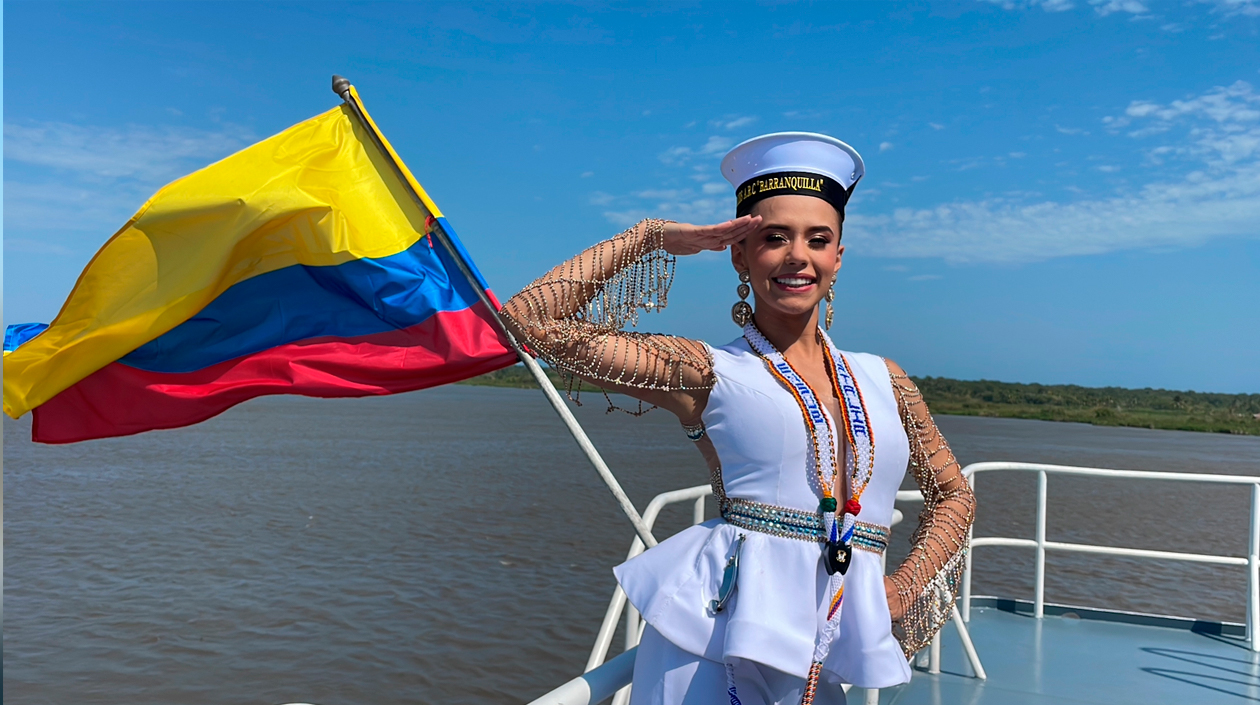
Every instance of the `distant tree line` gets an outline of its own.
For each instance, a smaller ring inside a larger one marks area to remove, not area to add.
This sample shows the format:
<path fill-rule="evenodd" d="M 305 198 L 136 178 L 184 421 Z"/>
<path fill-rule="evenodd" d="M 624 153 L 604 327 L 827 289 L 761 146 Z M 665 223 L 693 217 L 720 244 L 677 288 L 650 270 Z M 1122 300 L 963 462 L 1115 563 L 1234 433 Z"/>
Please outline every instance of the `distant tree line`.
<path fill-rule="evenodd" d="M 1097 425 L 1260 435 L 1260 394 L 1228 394 L 1156 389 L 1096 388 L 1068 385 L 1021 384 L 985 380 L 969 381 L 930 376 L 913 378 L 934 413 L 994 417 L 1018 418 L 1087 423 Z M 528 388 L 535 386 L 532 378 L 522 365 L 517 365 L 468 380 L 468 384 L 505 387 Z M 548 376 L 562 391 L 567 383 L 553 370 L 547 369 Z M 582 391 L 599 391 L 594 385 L 582 384 Z"/>
<path fill-rule="evenodd" d="M 1116 387 L 1095 388 L 1070 385 L 1020 384 L 985 380 L 966 381 L 937 377 L 914 378 L 933 411 L 948 414 L 1024 418 L 1089 423 L 1097 425 L 1138 427 L 1260 435 L 1260 394 L 1228 394 L 1156 389 L 1131 389 Z"/>

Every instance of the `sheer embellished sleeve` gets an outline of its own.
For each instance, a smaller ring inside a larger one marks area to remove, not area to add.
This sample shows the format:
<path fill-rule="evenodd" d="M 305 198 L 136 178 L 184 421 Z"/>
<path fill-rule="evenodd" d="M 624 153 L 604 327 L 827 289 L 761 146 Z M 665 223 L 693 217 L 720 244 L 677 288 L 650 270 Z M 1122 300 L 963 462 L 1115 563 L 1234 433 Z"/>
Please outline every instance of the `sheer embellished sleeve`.
<path fill-rule="evenodd" d="M 909 465 L 924 498 L 918 526 L 911 538 L 912 548 L 906 559 L 890 576 L 904 612 L 901 620 L 894 624 L 894 632 L 908 658 L 926 645 L 950 618 L 961 580 L 968 543 L 969 529 L 974 518 L 975 496 L 948 444 L 939 431 L 917 386 L 896 364 L 888 361 L 890 376 L 910 448 Z"/>
<path fill-rule="evenodd" d="M 639 312 L 664 309 L 674 274 L 675 258 L 662 248 L 666 220 L 644 220 L 617 236 L 594 245 L 540 277 L 506 302 L 501 311 L 513 333 L 537 356 L 568 378 L 570 397 L 574 395 L 574 376 L 608 389 L 659 405 L 668 393 L 711 389 L 714 383 L 709 349 L 696 340 L 621 330 L 627 325 L 637 325 Z"/>

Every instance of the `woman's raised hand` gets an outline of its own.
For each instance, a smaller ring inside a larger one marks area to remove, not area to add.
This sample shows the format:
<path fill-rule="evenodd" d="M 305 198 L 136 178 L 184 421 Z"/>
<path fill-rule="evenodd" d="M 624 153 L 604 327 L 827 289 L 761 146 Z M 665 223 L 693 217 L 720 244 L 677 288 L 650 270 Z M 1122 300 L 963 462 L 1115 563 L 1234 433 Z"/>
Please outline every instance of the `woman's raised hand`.
<path fill-rule="evenodd" d="M 672 255 L 690 255 L 704 250 L 719 251 L 725 250 L 727 246 L 741 241 L 761 225 L 761 216 L 757 216 L 744 216 L 718 224 L 700 226 L 682 223 L 669 223 L 665 225 L 663 248 Z"/>

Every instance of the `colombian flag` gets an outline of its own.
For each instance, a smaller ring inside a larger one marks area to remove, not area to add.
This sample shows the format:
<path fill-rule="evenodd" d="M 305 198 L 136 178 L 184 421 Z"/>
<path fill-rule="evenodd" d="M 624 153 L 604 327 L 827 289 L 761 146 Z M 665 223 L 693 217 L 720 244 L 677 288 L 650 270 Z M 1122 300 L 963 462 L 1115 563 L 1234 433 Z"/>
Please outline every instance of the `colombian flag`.
<path fill-rule="evenodd" d="M 48 326 L 13 326 L 6 332 L 3 367 L 4 412 L 15 418 L 33 409 L 34 441 L 64 443 L 191 425 L 251 398 L 271 394 L 353 397 L 409 391 L 453 382 L 514 364 L 516 357 L 450 253 L 428 233 L 441 226 L 493 304 L 499 305 L 444 218 L 383 137 L 384 154 L 348 105 L 339 106 L 160 189 L 101 249 L 84 270 L 57 318 Z M 406 183 L 394 176 L 391 160 L 405 173 Z"/>

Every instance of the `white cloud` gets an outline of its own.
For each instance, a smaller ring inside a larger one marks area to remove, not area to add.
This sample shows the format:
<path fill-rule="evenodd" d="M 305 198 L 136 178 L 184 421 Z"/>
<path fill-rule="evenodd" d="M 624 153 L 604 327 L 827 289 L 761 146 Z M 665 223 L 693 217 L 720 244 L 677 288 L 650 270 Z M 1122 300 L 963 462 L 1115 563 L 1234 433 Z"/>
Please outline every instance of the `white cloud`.
<path fill-rule="evenodd" d="M 1133 100 L 1126 110 L 1123 118 L 1104 118 L 1104 123 L 1113 124 L 1119 127 L 1127 126 L 1135 118 L 1154 117 L 1166 124 L 1188 114 L 1207 117 L 1218 123 L 1235 122 L 1251 122 L 1260 120 L 1260 95 L 1255 94 L 1251 85 L 1242 80 L 1229 86 L 1216 88 L 1202 95 L 1183 100 L 1176 100 L 1164 105 L 1145 100 Z"/>
<path fill-rule="evenodd" d="M 945 129 L 945 125 L 933 122 L 929 122 L 928 124 L 932 129 L 937 130 L 941 130 Z"/>
<path fill-rule="evenodd" d="M 1060 12 L 1072 9 L 1076 5 L 1070 0 L 983 0 L 1007 10 L 1025 9 L 1027 8 L 1038 7 L 1047 12 Z"/>
<path fill-rule="evenodd" d="M 723 129 L 730 130 L 748 126 L 754 123 L 759 119 L 755 116 L 729 116 L 720 120 L 709 121 L 710 126 Z"/>
<path fill-rule="evenodd" d="M 966 171 L 982 167 L 987 160 L 983 157 L 966 157 L 968 158 L 950 160 L 948 163 L 957 171 Z"/>
<path fill-rule="evenodd" d="M 893 143 L 885 141 L 880 143 L 879 148 L 880 153 L 881 152 L 891 151 L 894 147 Z"/>
<path fill-rule="evenodd" d="M 56 122 L 29 122 L 4 125 L 4 158 L 9 166 L 6 183 L 5 226 L 14 231 L 42 231 L 113 232 L 160 186 L 237 151 L 256 139 L 247 129 L 227 124 L 219 131 L 169 127 L 133 125 L 120 128 L 93 127 Z M 37 254 L 66 254 L 44 242 L 38 249 L 23 244 L 11 249 Z"/>
<path fill-rule="evenodd" d="M 711 136 L 706 143 L 701 148 L 700 153 L 708 155 L 726 152 L 733 144 L 733 139 L 716 136 Z"/>
<path fill-rule="evenodd" d="M 1147 13 L 1149 10 L 1146 5 L 1138 0 L 1090 0 L 1090 4 L 1094 6 L 1096 12 L 1101 15 L 1105 16 L 1117 12 L 1123 12 L 1137 15 Z"/>
<path fill-rule="evenodd" d="M 699 193 L 690 189 L 641 192 L 630 197 L 615 200 L 626 208 L 604 211 L 603 216 L 618 227 L 627 227 L 647 216 L 696 223 L 711 223 L 723 221 L 734 216 L 734 196 L 730 191 L 724 196 L 708 193 Z"/>
<path fill-rule="evenodd" d="M 1025 157 L 1027 153 L 1021 152 L 1009 152 L 1008 155 L 1011 158 L 1017 159 Z"/>
<path fill-rule="evenodd" d="M 1049 200 L 1038 192 L 1016 190 L 977 200 L 957 200 L 928 206 L 875 211 L 876 188 L 859 188 L 846 221 L 846 239 L 854 250 L 881 257 L 942 259 L 952 262 L 1026 262 L 1144 248 L 1191 247 L 1222 237 L 1260 237 L 1260 97 L 1250 84 L 1240 82 L 1167 102 L 1145 99 L 1132 100 L 1123 111 L 1103 121 L 1112 139 L 1136 139 L 1151 163 L 1176 163 L 1176 168 L 1127 170 L 1131 178 L 1110 192 L 1088 191 L 1069 183 L 1048 191 L 1066 194 L 1063 201 Z M 677 169 L 679 177 L 695 175 L 705 182 L 689 187 L 646 190 L 624 196 L 598 195 L 606 218 L 623 227 L 649 215 L 693 222 L 715 222 L 731 217 L 734 197 L 723 183 L 709 181 L 713 158 L 730 144 L 712 136 L 700 147 L 675 147 L 663 161 Z M 994 162 L 987 157 L 948 163 L 959 171 Z M 1103 162 L 1093 168 L 1112 174 L 1121 167 Z M 1087 134 L 1084 129 L 1056 126 L 1062 133 Z M 1143 183 L 1136 180 L 1143 173 L 1156 179 Z"/>
<path fill-rule="evenodd" d="M 580 178 L 589 178 L 594 176 L 594 172 L 592 171 L 585 171 L 580 174 Z"/>
<path fill-rule="evenodd" d="M 706 143 L 695 149 L 685 146 L 675 146 L 669 148 L 658 156 L 662 162 L 672 165 L 685 165 L 697 156 L 710 156 L 724 153 L 735 143 L 732 139 L 722 136 L 713 135 L 709 137 Z"/>
<path fill-rule="evenodd" d="M 1162 126 L 1168 143 L 1151 147 L 1147 156 L 1153 160 L 1179 160 L 1181 168 L 1156 171 L 1167 178 L 1108 194 L 1069 202 L 1030 202 L 1027 198 L 1007 197 L 946 203 L 926 208 L 903 208 L 884 214 L 850 213 L 845 225 L 853 248 L 889 257 L 928 257 L 960 262 L 1021 262 L 1143 248 L 1195 246 L 1219 237 L 1260 237 L 1260 96 L 1245 81 L 1165 104 L 1149 101 L 1133 101 L 1123 118 L 1135 127 Z"/>
<path fill-rule="evenodd" d="M 1213 11 L 1224 15 L 1227 17 L 1239 15 L 1255 17 L 1260 16 L 1260 1 L 1256 0 L 1199 0 L 1199 2 L 1213 6 Z"/>
<path fill-rule="evenodd" d="M 37 240 L 14 238 L 5 238 L 3 247 L 6 252 L 17 252 L 33 254 L 72 255 L 77 254 L 74 250 L 59 244 L 43 240 Z"/>
<path fill-rule="evenodd" d="M 89 184 L 43 181 L 32 183 L 23 181 L 5 180 L 5 228 L 12 232 L 92 232 L 100 238 L 107 236 L 124 223 L 145 201 L 157 187 L 147 188 L 129 182 L 101 181 Z M 8 178 L 14 178 L 11 170 Z"/>
<path fill-rule="evenodd" d="M 716 175 L 715 160 L 725 154 L 735 142 L 732 138 L 711 134 L 700 146 L 672 146 L 657 156 L 661 162 L 677 170 L 677 178 L 663 183 L 667 184 L 697 182 L 690 186 L 647 189 L 620 196 L 601 193 L 592 198 L 592 203 L 607 208 L 602 212 L 606 219 L 618 226 L 627 226 L 645 217 L 664 217 L 686 222 L 717 222 L 730 218 L 734 211 L 734 192 L 726 182 L 712 180 Z M 747 117 L 729 116 L 720 121 L 711 121 L 712 126 L 723 127 Z"/>
<path fill-rule="evenodd" d="M 238 150 L 255 140 L 246 129 L 230 126 L 218 132 L 181 128 L 131 125 L 125 128 L 104 128 L 49 122 L 48 123 L 4 124 L 4 156 L 6 160 L 105 178 L 134 178 L 148 180 L 170 179 L 186 174 L 190 163 L 204 165 Z"/>
<path fill-rule="evenodd" d="M 688 191 L 683 190 L 672 189 L 660 189 L 656 190 L 646 190 L 635 193 L 634 196 L 644 199 L 652 199 L 675 200 Z"/>
<path fill-rule="evenodd" d="M 1215 181 L 1203 178 L 1174 184 L 1152 184 L 1131 195 L 1069 203 L 1047 202 L 1028 204 L 1002 199 L 950 203 L 923 209 L 899 209 L 887 215 L 850 214 L 846 223 L 852 248 L 883 256 L 940 258 L 956 262 L 1020 262 L 1161 246 L 1194 246 L 1220 236 L 1260 236 L 1260 170 L 1254 169 Z"/>
<path fill-rule="evenodd" d="M 733 191 L 728 184 L 720 182 L 701 183 L 699 190 L 689 187 L 673 189 L 655 189 L 645 190 L 621 197 L 605 196 L 598 205 L 613 206 L 603 212 L 604 217 L 617 226 L 626 227 L 645 217 L 662 217 L 684 222 L 703 223 L 719 222 L 730 218 L 734 212 L 734 198 Z"/>
<path fill-rule="evenodd" d="M 688 147 L 674 146 L 661 153 L 658 157 L 661 161 L 667 164 L 678 164 L 687 161 L 690 157 L 694 155 L 694 151 Z"/>
<path fill-rule="evenodd" d="M 1080 128 L 1070 128 L 1057 125 L 1054 128 L 1059 132 L 1068 135 L 1087 135 L 1090 133 Z"/>

